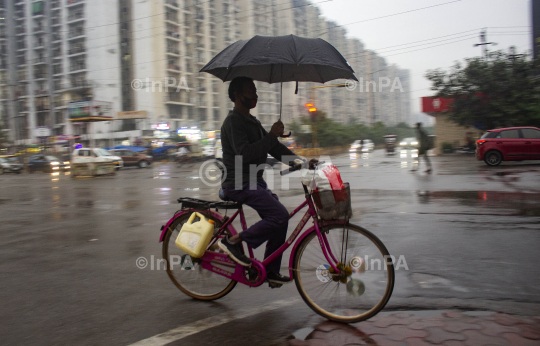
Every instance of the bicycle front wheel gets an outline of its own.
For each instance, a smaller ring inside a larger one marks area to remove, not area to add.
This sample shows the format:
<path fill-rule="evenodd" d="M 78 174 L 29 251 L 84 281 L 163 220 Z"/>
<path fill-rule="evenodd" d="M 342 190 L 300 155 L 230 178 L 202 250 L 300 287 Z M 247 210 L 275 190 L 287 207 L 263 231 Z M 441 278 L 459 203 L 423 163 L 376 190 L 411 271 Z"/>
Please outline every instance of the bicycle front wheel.
<path fill-rule="evenodd" d="M 331 250 L 338 262 L 337 266 L 340 271 L 340 275 L 335 273 L 323 253 L 315 231 L 308 235 L 299 246 L 294 257 L 293 274 L 297 288 L 304 301 L 318 314 L 330 320 L 346 323 L 352 323 L 365 320 L 375 315 L 384 308 L 392 293 L 394 284 L 394 271 L 393 262 L 384 244 L 372 233 L 359 226 L 349 224 L 345 225 L 332 225 L 321 230 L 326 236 Z"/>
<path fill-rule="evenodd" d="M 179 289 L 186 294 L 198 300 L 213 300 L 221 298 L 230 292 L 235 286 L 237 282 L 202 268 L 200 259 L 193 258 L 175 245 L 175 242 L 184 223 L 189 219 L 190 214 L 185 214 L 174 221 L 168 229 L 163 242 L 163 257 L 166 261 L 167 272 L 170 278 Z M 210 217 L 215 223 L 215 234 L 220 228 L 222 223 L 214 217 Z M 215 243 L 210 251 L 222 252 Z"/>

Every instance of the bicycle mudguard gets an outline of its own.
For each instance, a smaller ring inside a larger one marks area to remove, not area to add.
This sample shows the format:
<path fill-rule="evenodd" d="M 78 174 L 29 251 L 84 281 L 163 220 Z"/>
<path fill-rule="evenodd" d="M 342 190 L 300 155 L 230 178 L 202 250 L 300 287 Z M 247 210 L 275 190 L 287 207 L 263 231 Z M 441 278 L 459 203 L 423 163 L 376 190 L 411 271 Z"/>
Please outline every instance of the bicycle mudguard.
<path fill-rule="evenodd" d="M 220 214 L 211 210 L 207 210 L 203 211 L 194 209 L 189 209 L 187 210 L 183 210 L 176 213 L 175 214 L 165 225 L 161 227 L 161 234 L 159 240 L 160 243 L 163 242 L 166 232 L 169 228 L 172 223 L 178 218 L 186 214 L 190 214 L 194 212 L 201 212 L 205 214 L 210 214 L 210 215 L 218 220 L 222 221 L 224 217 Z M 232 224 L 229 224 L 227 228 L 228 228 L 232 235 L 236 235 L 238 232 L 237 232 Z"/>
<path fill-rule="evenodd" d="M 316 231 L 315 225 L 313 225 L 300 235 L 300 236 L 296 241 L 291 252 L 289 262 L 289 274 L 292 279 L 293 276 L 293 270 L 294 260 L 296 253 L 297 250 L 301 242 L 311 233 Z M 324 227 L 331 225 L 345 225 L 345 221 L 341 220 L 337 220 L 333 221 L 324 221 L 320 227 L 321 231 Z"/>

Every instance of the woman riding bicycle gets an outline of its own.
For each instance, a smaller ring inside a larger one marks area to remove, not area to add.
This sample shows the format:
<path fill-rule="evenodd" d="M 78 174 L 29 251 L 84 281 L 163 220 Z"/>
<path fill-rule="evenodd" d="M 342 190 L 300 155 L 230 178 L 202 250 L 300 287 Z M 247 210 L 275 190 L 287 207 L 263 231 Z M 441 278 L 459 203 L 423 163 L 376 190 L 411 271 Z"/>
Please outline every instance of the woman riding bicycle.
<path fill-rule="evenodd" d="M 263 178 L 264 168 L 268 153 L 280 161 L 285 157 L 289 160 L 301 159 L 290 150 L 278 141 L 278 137 L 283 136 L 284 126 L 281 121 L 274 123 L 269 133 L 263 127 L 258 119 L 250 114 L 250 109 L 255 108 L 258 100 L 255 84 L 251 78 L 243 77 L 237 77 L 231 81 L 228 92 L 230 100 L 234 103 L 234 107 L 225 120 L 221 129 L 221 136 L 223 152 L 223 162 L 226 168 L 226 177 L 222 183 L 223 192 L 230 200 L 247 205 L 256 210 L 262 220 L 237 235 L 230 237 L 226 237 L 217 244 L 224 251 L 236 262 L 244 266 L 251 266 L 251 260 L 243 253 L 242 240 L 254 249 L 267 241 L 265 253 L 265 258 L 277 250 L 285 242 L 288 225 L 288 211 L 279 201 L 277 196 L 269 190 Z M 290 282 L 291 278 L 279 274 L 282 256 L 280 256 L 267 266 L 267 281 L 280 284 Z M 254 172 L 253 166 L 258 170 Z M 241 164 L 236 164 L 240 160 Z"/>

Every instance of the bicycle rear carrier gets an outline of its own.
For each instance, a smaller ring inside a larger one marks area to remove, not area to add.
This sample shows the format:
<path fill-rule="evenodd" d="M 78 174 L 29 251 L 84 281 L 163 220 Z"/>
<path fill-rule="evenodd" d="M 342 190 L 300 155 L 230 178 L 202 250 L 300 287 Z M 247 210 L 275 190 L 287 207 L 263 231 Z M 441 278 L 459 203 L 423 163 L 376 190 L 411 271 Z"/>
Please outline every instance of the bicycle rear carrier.
<path fill-rule="evenodd" d="M 182 204 L 182 209 L 200 209 L 204 210 L 209 209 L 239 209 L 241 206 L 241 204 L 229 201 L 209 201 L 198 199 L 186 197 L 182 197 L 177 199 L 178 202 Z"/>

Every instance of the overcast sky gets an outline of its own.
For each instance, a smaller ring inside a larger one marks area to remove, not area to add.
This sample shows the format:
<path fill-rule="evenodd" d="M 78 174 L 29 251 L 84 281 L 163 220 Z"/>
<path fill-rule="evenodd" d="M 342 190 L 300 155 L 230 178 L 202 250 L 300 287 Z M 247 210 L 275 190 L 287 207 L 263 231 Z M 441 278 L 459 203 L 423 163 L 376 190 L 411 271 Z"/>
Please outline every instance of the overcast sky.
<path fill-rule="evenodd" d="M 321 10 L 322 14 L 326 19 L 334 21 L 346 28 L 349 36 L 360 39 L 367 49 L 374 50 L 387 59 L 388 63 L 410 70 L 412 81 L 412 94 L 413 114 L 420 111 L 420 97 L 432 95 L 429 81 L 423 77 L 427 69 L 448 68 L 456 61 L 481 54 L 481 48 L 472 45 L 479 42 L 480 29 L 486 27 L 488 41 L 498 43 L 497 47 L 490 47 L 489 50 L 502 49 L 506 50 L 513 44 L 519 52 L 529 51 L 532 47 L 532 40 L 530 32 L 531 19 L 530 8 L 530 0 L 463 0 L 459 1 L 445 0 L 335 0 L 323 2 L 325 0 L 312 0 Z M 421 10 L 379 19 L 371 19 L 417 9 Z M 370 20 L 361 23 L 345 25 L 363 20 Z M 419 9 L 439 4 L 440 6 L 424 9 Z"/>

